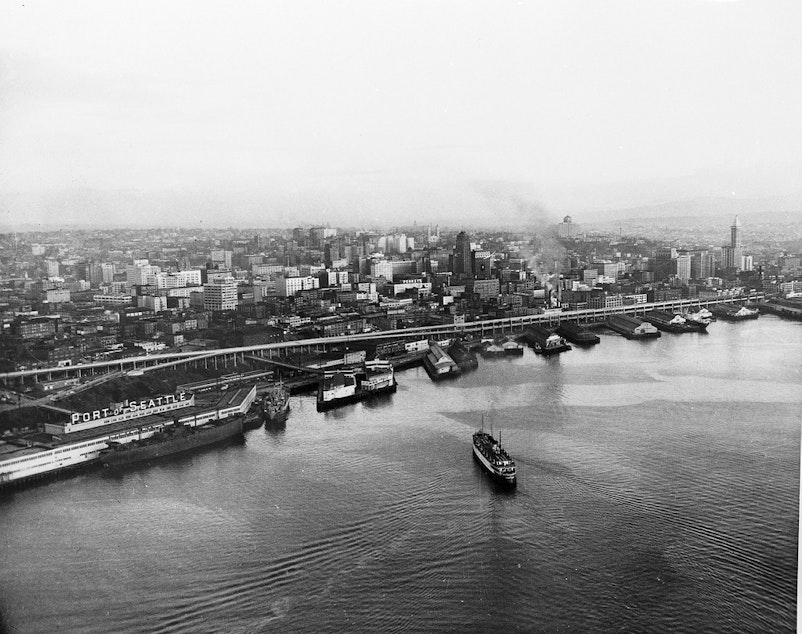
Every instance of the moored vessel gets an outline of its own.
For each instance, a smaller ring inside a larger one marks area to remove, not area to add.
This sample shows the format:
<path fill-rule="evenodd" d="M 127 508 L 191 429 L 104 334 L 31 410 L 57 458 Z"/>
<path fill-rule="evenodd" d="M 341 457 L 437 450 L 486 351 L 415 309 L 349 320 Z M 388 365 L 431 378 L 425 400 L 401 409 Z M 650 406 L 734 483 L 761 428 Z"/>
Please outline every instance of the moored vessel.
<path fill-rule="evenodd" d="M 599 343 L 601 338 L 584 328 L 578 324 L 571 322 L 561 322 L 556 331 L 556 333 L 572 343 L 582 346 L 591 346 Z"/>
<path fill-rule="evenodd" d="M 516 486 L 516 466 L 514 461 L 500 444 L 500 440 L 496 440 L 491 434 L 481 429 L 473 434 L 473 451 L 474 457 L 490 475 L 495 480 L 509 486 Z"/>
<path fill-rule="evenodd" d="M 757 319 L 759 316 L 759 310 L 744 306 L 728 304 L 717 304 L 712 310 L 713 314 L 720 318 L 730 321 L 739 321 L 753 319 Z"/>
<path fill-rule="evenodd" d="M 625 314 L 610 316 L 605 322 L 605 326 L 629 339 L 659 338 L 662 334 L 655 326 L 650 323 Z"/>
<path fill-rule="evenodd" d="M 240 415 L 195 426 L 175 425 L 167 426 L 146 439 L 125 443 L 110 442 L 108 447 L 100 451 L 99 461 L 106 467 L 115 467 L 128 465 L 143 461 L 180 453 L 198 448 L 212 445 L 242 434 L 243 428 L 243 416 Z"/>
<path fill-rule="evenodd" d="M 666 332 L 677 333 L 692 332 L 699 329 L 693 325 L 689 325 L 683 316 L 659 310 L 653 310 L 644 313 L 644 319 L 658 328 Z"/>
<path fill-rule="evenodd" d="M 364 362 L 361 368 L 352 368 L 329 372 L 325 372 L 318 385 L 317 406 L 318 411 L 323 411 L 343 405 L 360 401 L 381 394 L 394 393 L 397 389 L 393 366 L 389 361 L 378 360 Z"/>
<path fill-rule="evenodd" d="M 288 414 L 290 408 L 289 401 L 289 390 L 285 387 L 283 383 L 272 384 L 265 392 L 262 399 L 261 408 L 265 419 L 269 422 L 273 422 L 282 418 Z"/>
<path fill-rule="evenodd" d="M 5 436 L 0 442 L 0 488 L 19 486 L 90 466 L 99 462 L 101 452 L 113 444 L 121 445 L 143 441 L 173 426 L 202 426 L 210 421 L 237 416 L 240 426 L 244 415 L 255 400 L 256 388 L 251 386 L 205 396 L 181 393 L 156 396 L 149 399 L 130 399 L 103 409 L 86 412 L 72 412 L 68 418 L 45 423 L 44 431 L 21 437 Z"/>
<path fill-rule="evenodd" d="M 571 350 L 571 346 L 558 334 L 552 332 L 544 327 L 537 324 L 533 324 L 528 327 L 523 336 L 526 342 L 534 349 L 535 353 L 545 355 L 549 355 Z"/>
<path fill-rule="evenodd" d="M 680 313 L 680 314 L 686 321 L 688 325 L 700 331 L 705 331 L 713 319 L 713 314 L 708 309 L 701 307 L 695 312 L 688 311 Z"/>

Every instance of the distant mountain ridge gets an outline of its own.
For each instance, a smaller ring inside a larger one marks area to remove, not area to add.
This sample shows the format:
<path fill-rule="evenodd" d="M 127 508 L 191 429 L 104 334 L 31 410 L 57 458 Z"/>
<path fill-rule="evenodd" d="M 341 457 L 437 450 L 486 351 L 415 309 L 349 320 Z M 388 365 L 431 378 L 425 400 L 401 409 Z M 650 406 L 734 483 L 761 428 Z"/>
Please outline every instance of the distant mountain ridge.
<path fill-rule="evenodd" d="M 574 221 L 581 223 L 601 224 L 611 222 L 630 221 L 669 222 L 667 223 L 719 221 L 723 218 L 731 219 L 736 215 L 755 221 L 768 222 L 795 221 L 802 220 L 802 197 L 777 197 L 753 198 L 751 199 L 725 198 L 703 198 L 668 201 L 659 203 L 612 209 L 589 209 L 574 212 Z"/>

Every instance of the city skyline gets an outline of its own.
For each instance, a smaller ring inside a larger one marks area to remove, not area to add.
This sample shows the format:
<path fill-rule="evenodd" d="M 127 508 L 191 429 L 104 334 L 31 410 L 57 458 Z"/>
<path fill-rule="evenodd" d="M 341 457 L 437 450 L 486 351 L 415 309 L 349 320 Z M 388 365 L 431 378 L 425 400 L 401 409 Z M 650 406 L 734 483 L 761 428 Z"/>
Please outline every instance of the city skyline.
<path fill-rule="evenodd" d="M 33 226 L 164 225 L 217 226 L 230 224 L 287 227 L 304 222 L 350 226 L 423 222 L 511 225 L 517 222 L 553 222 L 570 212 L 588 223 L 662 205 L 667 215 L 697 215 L 699 208 L 721 215 L 776 212 L 800 215 L 802 194 L 795 183 L 802 124 L 795 114 L 802 103 L 802 90 L 793 79 L 801 73 L 802 50 L 794 31 L 801 10 L 793 3 L 687 1 L 650 3 L 484 4 L 474 3 L 328 5 L 314 2 L 268 6 L 247 3 L 225 13 L 212 5 L 69 3 L 30 2 L 1 9 L 0 224 L 4 230 Z"/>

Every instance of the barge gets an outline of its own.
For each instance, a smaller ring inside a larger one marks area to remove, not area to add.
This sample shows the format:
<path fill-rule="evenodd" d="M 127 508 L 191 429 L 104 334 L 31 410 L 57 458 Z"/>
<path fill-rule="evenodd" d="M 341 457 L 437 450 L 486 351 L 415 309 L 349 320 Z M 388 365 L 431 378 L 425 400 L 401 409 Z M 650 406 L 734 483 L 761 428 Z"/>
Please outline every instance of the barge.
<path fill-rule="evenodd" d="M 694 312 L 686 311 L 679 314 L 685 319 L 687 324 L 699 331 L 706 331 L 708 326 L 713 320 L 713 314 L 708 309 L 701 307 L 700 309 Z"/>
<path fill-rule="evenodd" d="M 729 321 L 740 321 L 759 318 L 759 310 L 738 305 L 726 304 L 718 304 L 711 309 L 714 315 L 719 318 Z"/>
<path fill-rule="evenodd" d="M 638 339 L 659 338 L 662 334 L 655 326 L 648 322 L 631 316 L 623 315 L 611 315 L 605 322 L 605 326 L 629 339 Z"/>
<path fill-rule="evenodd" d="M 655 326 L 659 329 L 666 332 L 677 333 L 693 332 L 699 330 L 696 327 L 688 324 L 685 318 L 678 314 L 673 314 L 665 311 L 657 310 L 652 310 L 644 314 L 644 319 Z"/>
<path fill-rule="evenodd" d="M 596 335 L 578 324 L 571 322 L 561 322 L 556 331 L 556 333 L 572 343 L 581 346 L 591 346 L 600 343 L 600 338 Z"/>
<path fill-rule="evenodd" d="M 534 349 L 535 353 L 545 355 L 551 355 L 571 350 L 571 346 L 566 341 L 563 337 L 537 324 L 533 324 L 528 327 L 523 336 L 524 340 Z"/>

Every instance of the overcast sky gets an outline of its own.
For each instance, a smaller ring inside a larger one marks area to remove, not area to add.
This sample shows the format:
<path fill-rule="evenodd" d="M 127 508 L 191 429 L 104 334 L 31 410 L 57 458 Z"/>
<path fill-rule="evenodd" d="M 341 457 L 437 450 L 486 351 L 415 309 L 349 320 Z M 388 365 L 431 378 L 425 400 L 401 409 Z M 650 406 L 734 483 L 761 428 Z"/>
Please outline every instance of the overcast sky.
<path fill-rule="evenodd" d="M 797 175 L 802 171 L 802 2 L 673 0 L 514 2 L 271 1 L 267 2 L 99 2 L 27 0 L 0 4 L 0 192 L 4 221 L 66 221 L 127 222 L 132 218 L 216 224 L 290 225 L 300 222 L 442 221 L 467 222 L 495 215 L 505 223 L 521 213 L 555 213 L 620 204 L 647 204 L 675 197 L 791 195 L 800 191 Z"/>

